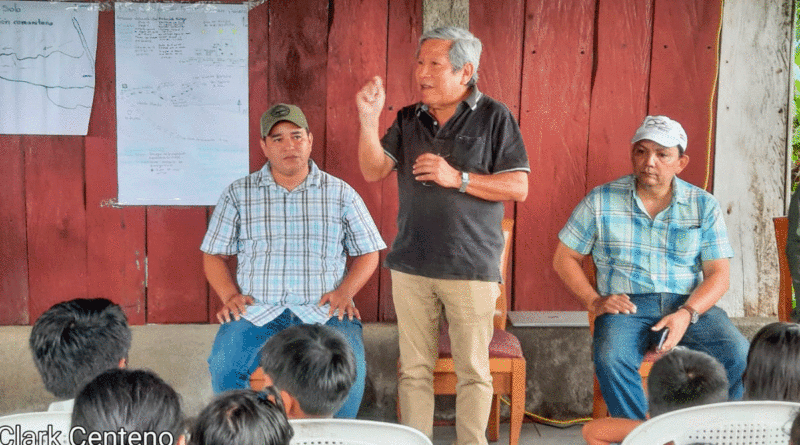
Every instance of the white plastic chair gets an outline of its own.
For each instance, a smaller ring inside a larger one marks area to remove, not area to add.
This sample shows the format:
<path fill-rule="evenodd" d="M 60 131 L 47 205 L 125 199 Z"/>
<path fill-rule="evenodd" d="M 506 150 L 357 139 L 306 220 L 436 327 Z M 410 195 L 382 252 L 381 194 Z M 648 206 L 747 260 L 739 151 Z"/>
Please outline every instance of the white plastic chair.
<path fill-rule="evenodd" d="M 767 445 L 774 444 L 787 445 L 789 441 L 789 433 L 791 425 L 800 408 L 800 403 L 769 401 L 737 401 L 704 405 L 674 411 L 660 415 L 641 424 L 626 437 L 621 445 L 661 445 L 671 442 L 675 445 L 686 445 L 695 443 L 721 445 Z"/>
<path fill-rule="evenodd" d="M 3 436 L 5 440 L 9 439 L 9 434 L 13 435 L 16 444 L 33 442 L 24 440 L 25 436 L 31 434 L 26 432 L 33 432 L 37 438 L 34 442 L 43 444 L 52 443 L 45 439 L 40 441 L 39 436 L 40 432 L 45 432 L 46 437 L 53 437 L 56 432 L 61 432 L 55 440 L 62 445 L 70 445 L 68 434 L 71 427 L 71 412 L 59 411 L 61 412 L 37 412 L 9 415 L 0 417 L 0 428 L 6 432 Z M 19 438 L 18 434 L 24 435 Z"/>
<path fill-rule="evenodd" d="M 395 445 L 433 445 L 427 436 L 415 429 L 402 425 L 393 423 L 353 419 L 296 419 L 288 421 L 294 429 L 294 437 L 289 444 L 296 445 Z"/>

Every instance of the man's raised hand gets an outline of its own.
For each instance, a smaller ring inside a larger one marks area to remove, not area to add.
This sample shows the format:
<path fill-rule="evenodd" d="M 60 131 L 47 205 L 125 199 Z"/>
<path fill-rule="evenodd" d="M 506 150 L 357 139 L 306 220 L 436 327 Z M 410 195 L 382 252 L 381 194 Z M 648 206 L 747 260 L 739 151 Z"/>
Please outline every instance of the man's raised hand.
<path fill-rule="evenodd" d="M 378 76 L 375 76 L 356 94 L 356 102 L 358 109 L 360 122 L 363 126 L 378 127 L 380 114 L 383 108 L 385 101 L 385 91 L 382 83 L 382 79 Z"/>

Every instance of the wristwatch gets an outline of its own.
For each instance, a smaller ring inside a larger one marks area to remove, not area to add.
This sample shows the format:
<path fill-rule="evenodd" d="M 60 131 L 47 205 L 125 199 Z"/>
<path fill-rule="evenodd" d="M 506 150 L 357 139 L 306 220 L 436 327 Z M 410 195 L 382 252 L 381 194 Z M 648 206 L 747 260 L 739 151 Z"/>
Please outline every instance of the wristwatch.
<path fill-rule="evenodd" d="M 688 305 L 682 305 L 678 310 L 683 309 L 689 312 L 691 316 L 690 323 L 691 324 L 695 324 L 699 319 L 700 313 L 690 306 Z"/>
<path fill-rule="evenodd" d="M 461 193 L 465 193 L 468 185 L 469 183 L 469 173 L 467 172 L 461 172 L 461 185 L 458 191 Z"/>

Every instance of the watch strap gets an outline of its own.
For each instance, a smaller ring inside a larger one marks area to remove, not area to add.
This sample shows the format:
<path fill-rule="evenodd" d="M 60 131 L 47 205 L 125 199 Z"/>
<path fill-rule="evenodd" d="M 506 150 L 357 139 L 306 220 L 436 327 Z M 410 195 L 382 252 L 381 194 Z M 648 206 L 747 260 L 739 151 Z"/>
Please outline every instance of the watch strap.
<path fill-rule="evenodd" d="M 461 179 L 462 181 L 460 187 L 458 191 L 461 193 L 465 193 L 468 185 L 469 183 L 469 173 L 467 172 L 461 172 Z"/>
<path fill-rule="evenodd" d="M 690 319 L 690 324 L 694 324 L 699 320 L 699 316 L 700 316 L 699 312 L 690 306 L 685 304 L 678 309 L 683 309 L 690 313 L 691 318 Z"/>

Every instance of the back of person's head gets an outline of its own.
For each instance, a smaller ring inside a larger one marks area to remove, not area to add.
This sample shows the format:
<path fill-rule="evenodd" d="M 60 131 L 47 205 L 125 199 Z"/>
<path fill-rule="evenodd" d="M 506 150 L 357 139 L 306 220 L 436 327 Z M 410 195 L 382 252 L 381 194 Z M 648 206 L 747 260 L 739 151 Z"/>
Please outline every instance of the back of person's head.
<path fill-rule="evenodd" d="M 95 439 L 93 443 L 111 443 L 106 436 L 112 434 L 111 439 L 119 439 L 123 433 L 129 439 L 134 440 L 133 432 L 137 433 L 140 439 L 135 442 L 119 440 L 115 443 L 139 443 L 143 445 L 176 445 L 183 431 L 183 420 L 178 393 L 153 372 L 145 370 L 114 369 L 102 373 L 86 385 L 76 396 L 72 416 L 71 443 L 80 443 L 93 437 L 106 438 L 99 442 Z"/>
<path fill-rule="evenodd" d="M 743 377 L 744 393 L 744 400 L 764 400 L 800 402 L 800 325 L 793 323 L 775 322 L 762 327 L 755 335 L 751 342 L 747 359 L 747 366 Z"/>
<path fill-rule="evenodd" d="M 308 416 L 321 417 L 331 416 L 342 406 L 356 378 L 356 367 L 354 353 L 342 334 L 327 326 L 315 324 L 292 326 L 271 337 L 262 349 L 260 365 L 277 389 L 286 392 L 297 401 L 304 414 Z"/>
<path fill-rule="evenodd" d="M 37 368 L 47 390 L 59 398 L 72 398 L 85 384 L 104 371 L 118 367 L 127 358 L 131 343 L 131 333 L 125 314 L 119 306 L 106 299 L 76 299 L 56 304 L 42 314 L 33 325 L 29 341 L 29 345 Z"/>
<path fill-rule="evenodd" d="M 790 440 L 789 445 L 800 445 L 800 412 L 796 414 L 790 429 Z"/>
<path fill-rule="evenodd" d="M 274 388 L 268 386 L 262 394 L 249 389 L 228 391 L 220 395 L 201 411 L 190 430 L 189 445 L 288 445 L 294 433 L 292 428 L 289 424 L 278 393 Z"/>
<path fill-rule="evenodd" d="M 647 380 L 649 411 L 649 415 L 653 417 L 674 410 L 712 403 L 728 401 L 728 381 L 725 369 L 721 363 L 706 353 L 681 348 L 675 349 L 664 355 L 654 363 Z"/>

